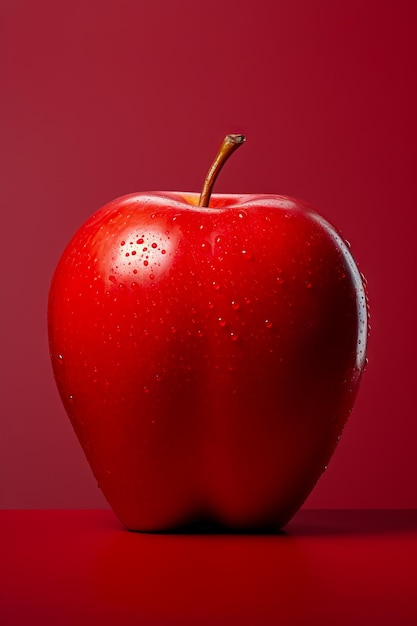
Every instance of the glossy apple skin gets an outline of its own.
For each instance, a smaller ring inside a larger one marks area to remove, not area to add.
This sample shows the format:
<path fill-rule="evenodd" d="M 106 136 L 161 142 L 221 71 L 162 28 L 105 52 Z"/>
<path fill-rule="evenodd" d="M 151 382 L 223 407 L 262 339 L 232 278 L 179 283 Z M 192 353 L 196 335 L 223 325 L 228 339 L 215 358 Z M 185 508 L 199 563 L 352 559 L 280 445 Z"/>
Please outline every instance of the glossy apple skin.
<path fill-rule="evenodd" d="M 283 527 L 303 503 L 328 463 L 349 417 L 364 367 L 367 336 L 367 306 L 363 281 L 348 247 L 336 230 L 310 207 L 292 198 L 268 195 L 213 195 L 209 208 L 198 208 L 198 195 L 177 193 L 132 194 L 115 200 L 98 211 L 78 230 L 59 261 L 50 290 L 48 317 L 52 366 L 61 398 L 96 479 L 114 512 L 130 530 L 161 531 L 199 520 L 210 520 L 229 528 Z"/>

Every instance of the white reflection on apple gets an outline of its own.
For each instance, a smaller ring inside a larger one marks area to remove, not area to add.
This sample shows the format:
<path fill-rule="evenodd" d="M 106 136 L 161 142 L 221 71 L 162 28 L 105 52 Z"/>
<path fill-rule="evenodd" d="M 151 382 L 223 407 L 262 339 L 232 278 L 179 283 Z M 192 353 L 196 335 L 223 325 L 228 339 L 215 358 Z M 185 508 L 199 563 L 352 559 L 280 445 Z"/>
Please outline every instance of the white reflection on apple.
<path fill-rule="evenodd" d="M 338 248 L 341 252 L 348 267 L 355 286 L 358 321 L 358 329 L 356 359 L 356 368 L 361 371 L 364 367 L 366 362 L 366 352 L 368 332 L 368 311 L 366 294 L 362 277 L 359 271 L 347 244 L 334 228 L 321 216 L 311 211 L 310 215 L 328 234 L 333 240 Z"/>
<path fill-rule="evenodd" d="M 173 256 L 177 242 L 177 236 L 171 232 L 167 234 L 159 229 L 139 228 L 132 236 L 132 231 L 121 236 L 116 244 L 112 258 L 114 265 L 109 269 L 116 279 L 120 280 L 141 283 L 158 280 L 168 272 L 172 264 Z"/>

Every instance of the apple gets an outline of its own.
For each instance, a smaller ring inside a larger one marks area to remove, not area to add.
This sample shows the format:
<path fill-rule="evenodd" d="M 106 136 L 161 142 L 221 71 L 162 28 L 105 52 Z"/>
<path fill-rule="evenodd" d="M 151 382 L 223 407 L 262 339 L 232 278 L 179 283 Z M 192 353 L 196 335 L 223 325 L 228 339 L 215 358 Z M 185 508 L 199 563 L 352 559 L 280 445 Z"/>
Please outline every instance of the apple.
<path fill-rule="evenodd" d="M 204 519 L 231 529 L 282 528 L 298 510 L 328 464 L 350 414 L 365 365 L 367 336 L 367 302 L 363 281 L 348 245 L 330 223 L 304 202 L 280 195 L 248 194 L 212 194 L 213 183 L 224 162 L 245 139 L 242 135 L 227 135 L 209 172 L 201 194 L 177 192 L 135 193 L 114 200 L 92 215 L 73 237 L 58 263 L 50 289 L 48 315 L 50 351 L 54 375 L 63 404 L 103 494 L 119 519 L 131 530 L 162 531 Z"/>

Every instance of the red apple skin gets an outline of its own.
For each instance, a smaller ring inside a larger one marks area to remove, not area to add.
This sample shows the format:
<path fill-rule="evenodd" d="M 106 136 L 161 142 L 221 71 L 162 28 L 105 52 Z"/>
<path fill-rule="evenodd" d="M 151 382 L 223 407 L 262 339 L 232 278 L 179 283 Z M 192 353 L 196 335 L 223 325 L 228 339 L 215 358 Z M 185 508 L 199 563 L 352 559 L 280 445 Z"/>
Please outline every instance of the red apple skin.
<path fill-rule="evenodd" d="M 79 229 L 64 252 L 51 282 L 48 314 L 50 350 L 55 379 L 66 410 L 97 481 L 114 512 L 130 530 L 164 531 L 198 520 L 210 520 L 234 530 L 284 526 L 303 503 L 330 460 L 350 414 L 364 367 L 367 336 L 367 306 L 363 281 L 346 243 L 328 222 L 304 203 L 284 196 L 213 194 L 209 208 L 198 207 L 198 194 L 167 193 L 138 193 L 119 198 L 99 210 Z"/>

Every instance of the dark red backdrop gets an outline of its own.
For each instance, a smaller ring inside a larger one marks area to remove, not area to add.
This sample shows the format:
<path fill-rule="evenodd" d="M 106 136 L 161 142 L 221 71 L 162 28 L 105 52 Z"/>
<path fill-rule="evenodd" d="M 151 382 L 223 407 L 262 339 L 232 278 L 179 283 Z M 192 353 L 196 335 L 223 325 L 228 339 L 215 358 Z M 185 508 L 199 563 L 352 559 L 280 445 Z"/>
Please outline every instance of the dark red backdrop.
<path fill-rule="evenodd" d="M 372 313 L 369 364 L 355 410 L 330 466 L 305 505 L 313 507 L 417 507 L 416 330 L 416 125 L 416 3 L 412 1 L 254 0 L 92 1 L 2 0 L 0 26 L 2 152 L 0 169 L 2 210 L 1 273 L 1 371 L 0 506 L 4 508 L 105 507 L 58 399 L 49 365 L 46 332 L 46 304 L 50 278 L 59 255 L 73 232 L 91 213 L 113 197 L 134 191 L 161 189 L 197 190 L 222 137 L 228 132 L 244 132 L 249 140 L 218 180 L 217 191 L 276 192 L 300 197 L 317 207 L 344 232 L 368 280 Z"/>

